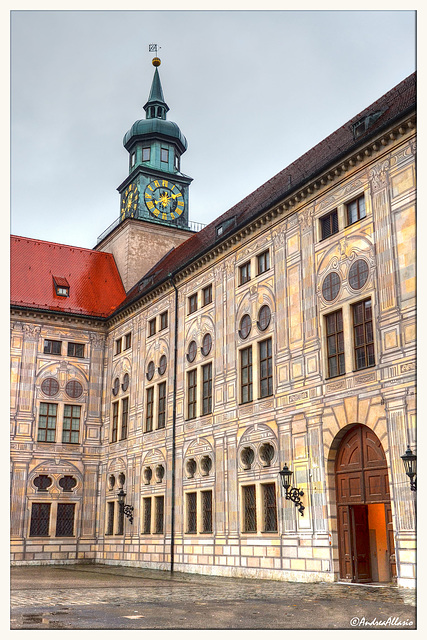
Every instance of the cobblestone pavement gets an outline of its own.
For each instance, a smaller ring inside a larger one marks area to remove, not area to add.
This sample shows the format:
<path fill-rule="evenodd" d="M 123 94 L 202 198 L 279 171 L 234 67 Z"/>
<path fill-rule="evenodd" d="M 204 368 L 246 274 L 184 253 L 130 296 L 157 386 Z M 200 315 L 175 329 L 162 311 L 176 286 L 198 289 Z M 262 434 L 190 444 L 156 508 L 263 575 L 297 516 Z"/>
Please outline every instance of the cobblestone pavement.
<path fill-rule="evenodd" d="M 176 573 L 172 576 L 167 572 L 103 565 L 17 566 L 11 568 L 11 629 L 64 629 L 324 629 L 416 629 L 415 593 L 411 590 L 388 586 L 370 586 L 335 583 L 313 583 L 309 584 Z"/>

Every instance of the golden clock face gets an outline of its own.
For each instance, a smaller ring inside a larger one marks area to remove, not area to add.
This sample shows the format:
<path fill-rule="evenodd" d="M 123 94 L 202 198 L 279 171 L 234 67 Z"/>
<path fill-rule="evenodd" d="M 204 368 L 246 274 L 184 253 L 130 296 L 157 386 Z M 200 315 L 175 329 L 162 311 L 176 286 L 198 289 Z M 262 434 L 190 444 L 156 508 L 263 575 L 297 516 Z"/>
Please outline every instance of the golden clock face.
<path fill-rule="evenodd" d="M 184 197 L 179 187 L 172 183 L 164 179 L 161 179 L 153 181 L 147 185 L 144 194 L 145 203 L 147 208 L 152 215 L 162 220 L 173 220 L 177 218 L 183 213 L 185 205 L 184 202 Z"/>
<path fill-rule="evenodd" d="M 134 217 L 136 213 L 139 197 L 139 192 L 136 184 L 131 183 L 122 194 L 121 207 L 121 217 L 122 221 L 125 217 Z"/>

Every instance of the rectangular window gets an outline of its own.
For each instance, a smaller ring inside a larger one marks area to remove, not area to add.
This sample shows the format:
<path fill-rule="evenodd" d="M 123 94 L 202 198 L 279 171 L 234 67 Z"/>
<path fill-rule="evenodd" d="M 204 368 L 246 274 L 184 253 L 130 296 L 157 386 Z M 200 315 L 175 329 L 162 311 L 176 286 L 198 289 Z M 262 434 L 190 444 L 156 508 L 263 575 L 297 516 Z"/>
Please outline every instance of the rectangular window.
<path fill-rule="evenodd" d="M 142 151 L 142 161 L 145 162 L 149 162 L 150 160 L 150 148 L 143 148 Z"/>
<path fill-rule="evenodd" d="M 252 345 L 246 348 L 241 350 L 240 354 L 241 376 L 241 403 L 251 402 L 253 399 L 253 389 L 252 382 L 253 384 L 252 373 Z"/>
<path fill-rule="evenodd" d="M 347 224 L 349 225 L 353 223 L 366 217 L 365 200 L 363 195 L 358 198 L 350 202 L 346 205 L 347 213 Z"/>
<path fill-rule="evenodd" d="M 264 252 L 257 256 L 257 260 L 258 274 L 259 275 L 269 270 L 270 268 L 270 259 L 269 250 L 264 251 Z"/>
<path fill-rule="evenodd" d="M 327 351 L 328 365 L 328 377 L 330 378 L 345 374 L 344 336 L 343 329 L 343 320 L 342 311 L 341 309 L 325 316 L 326 328 Z"/>
<path fill-rule="evenodd" d="M 166 311 L 160 315 L 160 329 L 162 330 L 168 327 L 168 312 Z"/>
<path fill-rule="evenodd" d="M 156 318 L 153 318 L 153 319 L 149 321 L 149 337 L 153 336 L 156 332 Z"/>
<path fill-rule="evenodd" d="M 146 418 L 145 431 L 150 433 L 153 429 L 153 420 L 154 398 L 154 387 L 147 388 L 147 395 Z"/>
<path fill-rule="evenodd" d="M 155 534 L 162 534 L 164 531 L 164 496 L 155 496 Z"/>
<path fill-rule="evenodd" d="M 71 503 L 58 503 L 57 508 L 56 532 L 55 535 L 57 537 L 70 537 L 74 536 L 74 524 L 75 504 Z"/>
<path fill-rule="evenodd" d="M 243 498 L 244 520 L 244 532 L 257 532 L 256 502 L 256 489 L 255 485 L 243 486 Z"/>
<path fill-rule="evenodd" d="M 45 340 L 44 343 L 44 354 L 61 355 L 61 347 L 62 343 L 61 341 L 49 340 Z"/>
<path fill-rule="evenodd" d="M 213 298 L 212 297 L 212 284 L 210 284 L 202 290 L 202 294 L 203 306 L 205 306 L 211 303 Z"/>
<path fill-rule="evenodd" d="M 197 309 L 197 293 L 195 293 L 188 298 L 188 314 L 190 314 L 196 311 Z"/>
<path fill-rule="evenodd" d="M 207 491 L 202 491 L 201 494 L 202 523 L 202 533 L 212 533 L 213 529 L 212 506 L 212 489 Z"/>
<path fill-rule="evenodd" d="M 50 509 L 51 507 L 50 503 L 33 503 L 31 513 L 30 532 L 29 536 L 48 536 L 49 534 Z"/>
<path fill-rule="evenodd" d="M 81 406 L 75 405 L 64 405 L 64 411 L 62 435 L 62 443 L 79 443 L 79 434 L 81 411 Z"/>
<path fill-rule="evenodd" d="M 277 532 L 277 521 L 276 498 L 276 492 L 275 483 L 262 485 L 263 510 L 264 514 L 264 532 Z"/>
<path fill-rule="evenodd" d="M 122 406 L 121 429 L 121 435 L 120 439 L 123 440 L 127 438 L 128 418 L 128 410 L 129 398 L 127 397 L 122 399 Z"/>
<path fill-rule="evenodd" d="M 40 403 L 38 431 L 37 442 L 55 442 L 55 438 L 57 414 L 57 404 L 47 403 Z"/>
<path fill-rule="evenodd" d="M 162 148 L 161 149 L 161 161 L 167 163 L 169 159 L 169 153 L 168 149 Z"/>
<path fill-rule="evenodd" d="M 241 285 L 251 280 L 250 271 L 250 261 L 247 262 L 239 267 L 239 276 L 240 274 L 239 281 L 240 285 Z"/>
<path fill-rule="evenodd" d="M 136 154 L 137 153 L 133 152 L 130 157 L 130 165 L 132 168 L 135 164 L 136 160 Z"/>
<path fill-rule="evenodd" d="M 118 509 L 117 520 L 117 529 L 116 534 L 119 535 L 123 535 L 124 531 L 124 511 L 119 505 Z"/>
<path fill-rule="evenodd" d="M 129 333 L 124 336 L 125 345 L 124 348 L 126 350 L 130 348 L 131 346 L 131 333 Z"/>
<path fill-rule="evenodd" d="M 328 214 L 320 218 L 321 234 L 321 238 L 322 240 L 333 235 L 339 231 L 338 224 L 338 213 L 336 209 Z"/>
<path fill-rule="evenodd" d="M 120 338 L 115 341 L 115 355 L 117 355 L 121 353 L 122 349 L 122 338 Z"/>
<path fill-rule="evenodd" d="M 192 419 L 196 417 L 197 403 L 197 369 L 188 372 L 187 388 L 188 392 L 187 399 L 188 419 Z"/>
<path fill-rule="evenodd" d="M 362 369 L 375 365 L 374 341 L 372 317 L 372 308 L 371 299 L 368 299 L 353 305 L 353 322 L 354 342 L 355 364 L 356 371 Z"/>
<path fill-rule="evenodd" d="M 70 357 L 76 357 L 83 358 L 84 356 L 84 349 L 85 345 L 80 343 L 68 343 L 67 348 L 67 355 Z"/>
<path fill-rule="evenodd" d="M 108 502 L 107 505 L 107 518 L 106 535 L 113 535 L 114 519 L 115 502 Z"/>
<path fill-rule="evenodd" d="M 143 534 L 151 534 L 151 506 L 152 502 L 151 497 L 146 497 L 148 498 L 143 498 Z"/>
<path fill-rule="evenodd" d="M 260 397 L 263 398 L 273 394 L 273 383 L 272 350 L 272 339 L 270 338 L 259 344 L 260 368 Z"/>
<path fill-rule="evenodd" d="M 206 415 L 212 413 L 212 363 L 208 363 L 202 367 L 203 381 L 203 387 L 202 410 L 202 415 Z"/>
<path fill-rule="evenodd" d="M 187 529 L 186 533 L 197 533 L 197 492 L 191 493 L 186 493 L 187 509 Z"/>
<path fill-rule="evenodd" d="M 118 434 L 118 426 L 119 406 L 119 402 L 117 401 L 112 404 L 112 425 L 111 438 L 111 442 L 117 442 Z"/>
<path fill-rule="evenodd" d="M 163 382 L 158 385 L 158 429 L 165 428 L 166 420 L 166 382 Z"/>

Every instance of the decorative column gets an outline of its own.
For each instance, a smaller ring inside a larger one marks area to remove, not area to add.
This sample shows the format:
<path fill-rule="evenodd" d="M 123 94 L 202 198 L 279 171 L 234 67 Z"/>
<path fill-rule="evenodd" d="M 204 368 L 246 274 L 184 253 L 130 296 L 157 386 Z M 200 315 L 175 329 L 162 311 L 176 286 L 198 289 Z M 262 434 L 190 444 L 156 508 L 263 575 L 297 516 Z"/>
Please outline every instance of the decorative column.
<path fill-rule="evenodd" d="M 104 334 L 90 333 L 91 354 L 90 361 L 89 379 L 86 424 L 86 431 L 84 434 L 84 441 L 87 443 L 92 442 L 101 443 L 102 409 L 103 373 L 105 338 Z"/>
<path fill-rule="evenodd" d="M 27 324 L 23 324 L 23 333 L 22 356 L 21 360 L 18 398 L 16 416 L 16 436 L 20 439 L 32 439 L 31 429 L 34 422 L 34 410 L 35 382 L 37 362 L 37 351 L 41 328 L 39 325 Z"/>

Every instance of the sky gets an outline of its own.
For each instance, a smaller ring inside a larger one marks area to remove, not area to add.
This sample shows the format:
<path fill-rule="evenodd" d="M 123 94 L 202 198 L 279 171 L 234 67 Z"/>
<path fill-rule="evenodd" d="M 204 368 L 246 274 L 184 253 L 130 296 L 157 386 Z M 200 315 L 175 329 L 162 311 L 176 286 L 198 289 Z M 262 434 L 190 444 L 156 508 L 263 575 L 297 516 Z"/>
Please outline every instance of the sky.
<path fill-rule="evenodd" d="M 190 188 L 190 220 L 208 224 L 416 70 L 416 14 L 413 10 L 305 11 L 286 10 L 150 11 L 93 10 L 33 11 L 11 11 L 10 49 L 11 97 L 11 230 L 14 234 L 89 248 L 94 247 L 98 236 L 119 216 L 119 186 L 128 174 L 128 153 L 123 146 L 123 137 L 135 121 L 145 117 L 143 106 L 147 101 L 154 71 L 147 45 L 157 42 L 162 63 L 159 69 L 165 99 L 170 109 L 167 119 L 177 123 L 188 142 L 188 149 L 181 159 L 181 171 L 194 179 Z"/>

